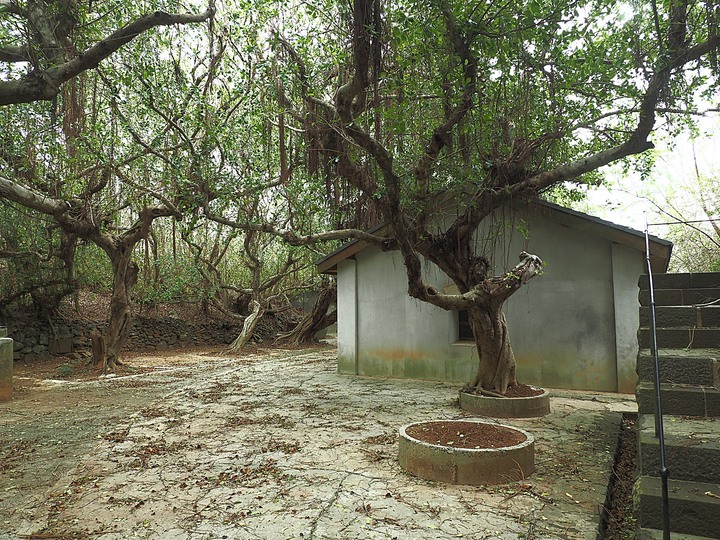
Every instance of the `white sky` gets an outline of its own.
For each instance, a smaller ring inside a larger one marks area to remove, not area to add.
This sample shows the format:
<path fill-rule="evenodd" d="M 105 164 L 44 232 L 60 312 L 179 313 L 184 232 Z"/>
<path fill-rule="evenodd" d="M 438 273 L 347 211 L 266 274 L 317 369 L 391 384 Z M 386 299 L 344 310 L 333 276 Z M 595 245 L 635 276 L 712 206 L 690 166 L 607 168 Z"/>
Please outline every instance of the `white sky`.
<path fill-rule="evenodd" d="M 701 176 L 720 176 L 720 118 L 707 118 L 702 120 L 702 131 L 705 133 L 693 141 L 687 134 L 676 138 L 674 148 L 670 148 L 667 141 L 651 139 L 656 145 L 657 159 L 649 180 L 643 181 L 638 173 L 624 174 L 619 166 L 611 166 L 603 171 L 608 181 L 606 186 L 589 191 L 587 201 L 578 204 L 576 209 L 618 224 L 644 231 L 647 223 L 656 223 L 671 220 L 666 216 L 661 216 L 657 208 L 647 198 L 652 200 L 659 205 L 664 206 L 665 195 L 670 189 L 682 190 L 684 185 L 694 183 L 696 175 L 696 164 Z M 650 226 L 649 233 L 662 237 L 663 227 Z M 686 219 L 705 218 L 699 207 L 695 216 L 685 215 Z"/>

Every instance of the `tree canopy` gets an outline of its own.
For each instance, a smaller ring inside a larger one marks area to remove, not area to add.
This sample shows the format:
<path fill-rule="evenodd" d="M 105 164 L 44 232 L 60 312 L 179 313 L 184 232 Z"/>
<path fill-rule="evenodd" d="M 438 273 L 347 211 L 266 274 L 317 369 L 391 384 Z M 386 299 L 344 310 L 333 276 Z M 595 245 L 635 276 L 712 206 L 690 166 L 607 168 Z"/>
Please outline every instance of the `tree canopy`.
<path fill-rule="evenodd" d="M 716 107 L 720 9 L 712 1 L 670 0 L 640 3 L 597 0 L 506 1 L 354 0 L 351 4 L 317 0 L 289 3 L 236 1 L 198 11 L 178 6 L 117 2 L 81 5 L 67 0 L 1 0 L 0 13 L 0 120 L 4 140 L 0 166 L 0 200 L 53 219 L 58 231 L 98 244 L 108 255 L 123 253 L 125 288 L 134 286 L 133 251 L 151 236 L 156 220 L 175 218 L 199 261 L 205 247 L 197 243 L 198 226 L 207 228 L 209 238 L 222 228 L 232 229 L 250 273 L 241 288 L 258 292 L 270 275 L 250 277 L 256 269 L 273 266 L 260 255 L 276 260 L 281 275 L 308 260 L 267 239 L 276 237 L 291 245 L 330 249 L 338 240 L 356 238 L 403 254 L 410 295 L 445 309 L 468 309 L 475 335 L 493 336 L 494 344 L 478 339 L 481 356 L 511 356 L 501 306 L 511 294 L 542 269 L 538 256 L 525 254 L 518 265 L 497 274 L 475 233 L 479 224 L 503 204 L 602 180 L 600 168 L 615 161 L 635 159 L 641 167 L 658 128 L 672 135 L 691 126 L 694 117 Z M 423 281 L 422 260 L 433 262 L 457 285 L 460 295 L 442 294 Z M 507 369 L 501 380 L 482 380 L 482 386 L 501 391 L 514 380 Z M 370 232 L 383 223 L 382 234 Z"/>

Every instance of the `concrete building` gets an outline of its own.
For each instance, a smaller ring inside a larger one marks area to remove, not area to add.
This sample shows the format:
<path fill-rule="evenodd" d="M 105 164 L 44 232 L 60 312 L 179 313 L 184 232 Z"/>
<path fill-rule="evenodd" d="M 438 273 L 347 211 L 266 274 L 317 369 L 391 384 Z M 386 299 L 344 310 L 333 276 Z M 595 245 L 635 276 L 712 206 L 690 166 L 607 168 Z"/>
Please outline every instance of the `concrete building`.
<path fill-rule="evenodd" d="M 638 278 L 646 272 L 644 233 L 543 201 L 536 201 L 504 207 L 482 225 L 477 234 L 478 248 L 494 254 L 495 275 L 513 267 L 521 250 L 540 256 L 546 263 L 545 271 L 512 296 L 505 307 L 511 341 L 517 361 L 519 382 L 549 387 L 633 393 L 635 389 L 638 321 Z M 469 382 L 477 370 L 477 348 L 462 332 L 462 313 L 447 311 L 414 299 L 407 294 L 407 280 L 400 253 L 385 252 L 362 241 L 352 241 L 317 263 L 318 271 L 338 276 L 338 371 L 358 375 Z M 672 243 L 650 236 L 651 265 L 655 274 L 667 271 Z M 455 286 L 434 264 L 425 262 L 424 279 L 444 292 L 452 292 Z"/>

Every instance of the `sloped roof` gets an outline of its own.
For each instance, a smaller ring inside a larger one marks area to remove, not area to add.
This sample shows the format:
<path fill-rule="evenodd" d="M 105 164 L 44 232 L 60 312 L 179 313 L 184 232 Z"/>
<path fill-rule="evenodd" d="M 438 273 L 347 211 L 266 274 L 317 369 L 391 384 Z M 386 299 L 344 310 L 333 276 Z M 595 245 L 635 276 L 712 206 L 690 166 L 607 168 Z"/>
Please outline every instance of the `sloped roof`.
<path fill-rule="evenodd" d="M 514 208 L 519 209 L 529 204 L 542 215 L 562 224 L 581 232 L 586 232 L 619 244 L 645 252 L 645 233 L 640 231 L 546 201 L 535 199 L 536 200 L 520 203 L 513 203 Z M 328 274 L 335 274 L 337 270 L 337 265 L 340 261 L 350 258 L 370 245 L 367 241 L 359 240 L 352 240 L 316 262 L 319 273 Z M 653 273 L 665 273 L 668 267 L 673 245 L 670 241 L 649 234 L 650 254 L 650 260 Z M 378 234 L 382 234 L 384 226 L 379 226 L 370 231 Z"/>

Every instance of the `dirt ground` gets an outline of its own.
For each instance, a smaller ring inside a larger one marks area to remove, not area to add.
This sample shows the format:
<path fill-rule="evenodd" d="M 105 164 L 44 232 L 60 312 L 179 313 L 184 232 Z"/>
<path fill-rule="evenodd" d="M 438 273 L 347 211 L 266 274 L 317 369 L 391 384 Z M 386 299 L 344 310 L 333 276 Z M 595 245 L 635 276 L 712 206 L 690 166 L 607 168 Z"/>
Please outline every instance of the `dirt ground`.
<path fill-rule="evenodd" d="M 396 460 L 398 427 L 414 421 L 465 417 L 455 403 L 459 385 L 418 381 L 371 379 L 337 374 L 332 346 L 298 350 L 266 350 L 231 358 L 207 351 L 177 352 L 161 356 L 137 355 L 127 358 L 127 367 L 117 376 L 99 378 L 79 364 L 62 361 L 31 366 L 16 363 L 14 399 L 0 405 L 0 539 L 167 539 L 486 539 L 595 539 L 622 414 L 635 409 L 633 397 L 610 394 L 555 392 L 550 415 L 540 419 L 506 421 L 536 435 L 536 473 L 523 482 L 493 487 L 452 486 L 418 479 L 400 469 Z"/>

